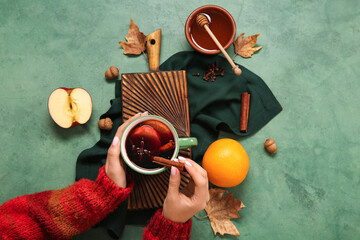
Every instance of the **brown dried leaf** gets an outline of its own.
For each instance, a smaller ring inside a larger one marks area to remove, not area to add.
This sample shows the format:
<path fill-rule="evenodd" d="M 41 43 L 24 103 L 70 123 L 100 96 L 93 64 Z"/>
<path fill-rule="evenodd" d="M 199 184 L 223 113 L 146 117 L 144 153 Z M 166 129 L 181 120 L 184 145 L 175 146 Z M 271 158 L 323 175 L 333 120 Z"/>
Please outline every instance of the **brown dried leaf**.
<path fill-rule="evenodd" d="M 257 34 L 250 36 L 249 36 L 244 39 L 243 38 L 243 37 L 245 33 L 241 33 L 234 42 L 234 47 L 235 53 L 245 58 L 249 58 L 253 56 L 251 55 L 262 48 L 262 46 L 253 48 L 256 44 L 257 40 L 257 37 L 261 34 Z"/>
<path fill-rule="evenodd" d="M 124 50 L 124 54 L 130 54 L 139 55 L 143 52 L 145 51 L 145 40 L 146 36 L 141 32 L 140 32 L 138 27 L 133 20 L 134 19 L 130 19 L 130 25 L 128 33 L 125 38 L 126 38 L 127 42 L 119 41 L 119 43 Z"/>
<path fill-rule="evenodd" d="M 211 226 L 213 230 L 214 234 L 219 233 L 222 235 L 227 234 L 238 236 L 240 235 L 234 224 L 229 219 L 236 218 L 240 218 L 238 211 L 246 206 L 238 199 L 233 198 L 233 194 L 223 189 L 217 188 L 211 188 L 209 191 L 210 195 L 210 199 L 205 208 L 210 221 Z M 224 192 L 227 192 L 227 196 L 223 197 Z"/>

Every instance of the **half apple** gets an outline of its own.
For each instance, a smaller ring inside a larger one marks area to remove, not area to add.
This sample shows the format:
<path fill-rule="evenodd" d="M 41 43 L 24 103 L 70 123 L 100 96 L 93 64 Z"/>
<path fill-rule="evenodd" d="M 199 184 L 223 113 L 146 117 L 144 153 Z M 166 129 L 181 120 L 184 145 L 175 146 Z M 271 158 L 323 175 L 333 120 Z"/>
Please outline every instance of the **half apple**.
<path fill-rule="evenodd" d="M 65 128 L 69 128 L 76 125 L 80 124 L 84 124 L 90 119 L 92 111 L 92 100 L 90 94 L 85 90 L 81 88 L 58 88 L 53 91 L 50 96 L 48 100 L 48 106 L 49 112 L 52 118 L 60 127 Z"/>

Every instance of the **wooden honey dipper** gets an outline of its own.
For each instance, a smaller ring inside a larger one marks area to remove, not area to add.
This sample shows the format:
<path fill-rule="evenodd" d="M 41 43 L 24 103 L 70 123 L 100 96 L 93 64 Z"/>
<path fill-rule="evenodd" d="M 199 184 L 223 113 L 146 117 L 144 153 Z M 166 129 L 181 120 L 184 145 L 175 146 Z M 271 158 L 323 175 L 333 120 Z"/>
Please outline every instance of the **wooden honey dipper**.
<path fill-rule="evenodd" d="M 235 75 L 240 75 L 242 72 L 240 68 L 236 65 L 230 57 L 217 39 L 215 35 L 212 32 L 209 27 L 209 21 L 207 17 L 203 14 L 198 14 L 196 18 L 196 20 L 197 24 L 201 27 L 204 27 L 207 32 L 218 47 L 224 55 L 232 67 L 233 72 L 234 70 Z"/>

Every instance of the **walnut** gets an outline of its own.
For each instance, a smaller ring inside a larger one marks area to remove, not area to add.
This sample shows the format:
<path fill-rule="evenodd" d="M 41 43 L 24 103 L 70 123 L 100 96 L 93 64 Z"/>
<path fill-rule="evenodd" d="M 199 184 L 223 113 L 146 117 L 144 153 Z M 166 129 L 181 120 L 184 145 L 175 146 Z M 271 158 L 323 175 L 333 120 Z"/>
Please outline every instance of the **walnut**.
<path fill-rule="evenodd" d="M 105 77 L 108 79 L 114 79 L 118 77 L 119 76 L 119 72 L 118 68 L 114 67 L 116 66 L 111 66 L 105 73 Z"/>
<path fill-rule="evenodd" d="M 275 140 L 273 139 L 267 139 L 264 144 L 264 146 L 269 153 L 275 153 L 277 151 L 277 147 L 275 143 Z"/>
<path fill-rule="evenodd" d="M 111 130 L 113 126 L 113 123 L 111 119 L 109 118 L 104 118 L 106 119 L 101 119 L 98 121 L 98 125 L 100 129 L 105 130 Z"/>

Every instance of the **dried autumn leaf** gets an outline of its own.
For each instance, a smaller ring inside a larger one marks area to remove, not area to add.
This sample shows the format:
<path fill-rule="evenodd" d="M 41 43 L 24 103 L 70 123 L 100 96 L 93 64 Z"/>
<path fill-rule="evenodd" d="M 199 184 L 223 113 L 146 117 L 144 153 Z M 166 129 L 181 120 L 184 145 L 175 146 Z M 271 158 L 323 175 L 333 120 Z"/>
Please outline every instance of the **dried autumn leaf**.
<path fill-rule="evenodd" d="M 145 51 L 145 40 L 146 36 L 141 32 L 140 32 L 138 27 L 133 20 L 134 19 L 130 19 L 130 25 L 128 33 L 125 38 L 126 38 L 127 42 L 119 41 L 119 43 L 124 50 L 124 54 L 130 54 L 139 55 L 143 52 Z"/>
<path fill-rule="evenodd" d="M 255 44 L 256 46 L 257 38 L 260 34 L 256 34 L 251 36 L 249 36 L 244 39 L 243 38 L 243 37 L 245 33 L 241 33 L 234 42 L 234 47 L 235 53 L 245 58 L 249 58 L 253 56 L 251 55 L 262 48 L 262 46 L 258 47 L 256 47 L 254 49 Z"/>
<path fill-rule="evenodd" d="M 205 208 L 210 221 L 211 226 L 213 230 L 214 234 L 219 233 L 222 235 L 227 234 L 238 236 L 240 235 L 234 224 L 229 219 L 236 218 L 240 218 L 238 211 L 246 206 L 238 199 L 233 198 L 233 194 L 223 189 L 217 188 L 211 188 L 209 191 L 210 195 L 210 199 Z M 224 192 L 227 192 L 227 196 L 223 197 Z"/>

